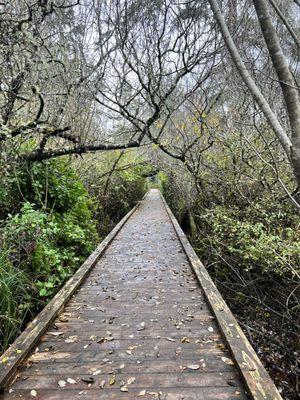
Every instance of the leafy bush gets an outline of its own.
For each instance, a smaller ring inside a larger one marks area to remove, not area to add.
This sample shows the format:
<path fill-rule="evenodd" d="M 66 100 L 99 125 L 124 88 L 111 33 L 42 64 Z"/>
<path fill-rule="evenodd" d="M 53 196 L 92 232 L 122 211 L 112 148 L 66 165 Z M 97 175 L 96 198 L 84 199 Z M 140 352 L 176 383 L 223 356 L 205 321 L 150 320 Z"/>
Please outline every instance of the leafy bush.
<path fill-rule="evenodd" d="M 56 292 L 93 250 L 97 241 L 96 229 L 91 210 L 92 203 L 84 186 L 73 169 L 66 160 L 58 159 L 46 162 L 21 165 L 18 170 L 9 176 L 2 186 L 6 185 L 4 201 L 8 195 L 15 192 L 15 187 L 19 187 L 19 196 L 15 196 L 15 202 L 10 205 L 11 212 L 6 214 L 6 218 L 2 222 L 0 231 L 2 256 L 0 265 L 1 295 L 0 311 L 5 319 L 1 329 L 1 337 L 3 344 L 3 348 L 9 343 L 22 324 L 46 301 Z"/>
<path fill-rule="evenodd" d="M 206 210 L 198 204 L 194 205 L 195 219 L 198 233 L 197 237 L 191 237 L 193 245 L 233 312 L 237 315 L 238 319 L 255 348 L 260 352 L 264 363 L 273 378 L 280 386 L 284 375 L 284 389 L 293 399 L 293 388 L 296 384 L 299 373 L 297 337 L 298 337 L 300 309 L 299 304 L 300 248 L 300 229 L 299 214 L 287 203 L 279 203 L 275 200 L 265 195 L 256 204 L 240 207 L 230 204 L 214 205 Z"/>
<path fill-rule="evenodd" d="M 119 219 L 123 216 L 142 198 L 145 191 L 145 179 L 143 175 L 144 171 L 142 167 L 134 167 L 129 170 L 120 171 L 115 174 L 112 179 L 107 196 L 108 201 L 105 205 L 105 209 L 106 213 L 115 219 L 115 218 Z"/>
<path fill-rule="evenodd" d="M 293 278 L 299 269 L 300 261 L 300 225 L 296 215 L 292 218 L 291 210 L 288 210 L 278 204 L 276 209 L 273 204 L 273 211 L 267 211 L 264 205 L 258 203 L 254 206 L 242 210 L 236 207 L 230 207 L 223 205 L 217 205 L 196 215 L 196 221 L 200 234 L 196 246 L 204 258 L 210 257 L 207 252 L 213 252 L 230 262 L 241 271 L 251 271 L 259 274 L 272 273 L 279 276 L 288 275 Z M 223 262 L 219 257 L 218 262 Z M 264 207 L 265 212 L 261 211 Z"/>
<path fill-rule="evenodd" d="M 1 292 L 0 305 L 0 350 L 4 350 L 12 341 L 28 321 L 57 291 L 93 250 L 98 240 L 96 225 L 97 220 L 99 234 L 103 236 L 130 210 L 137 201 L 141 199 L 146 190 L 145 177 L 151 168 L 142 162 L 134 163 L 128 156 L 124 156 L 120 165 L 110 175 L 110 169 L 121 154 L 117 152 L 106 156 L 106 161 L 102 160 L 91 168 L 89 173 L 82 173 L 82 178 L 76 173 L 75 168 L 66 158 L 55 159 L 41 163 L 29 163 L 17 164 L 8 168 L 1 168 L 0 195 L 0 248 L 1 252 L 0 265 L 0 288 Z"/>
<path fill-rule="evenodd" d="M 82 170 L 82 178 L 93 201 L 94 207 L 93 206 L 94 216 L 98 226 L 98 232 L 100 236 L 105 236 L 108 232 L 143 196 L 146 191 L 146 177 L 152 167 L 142 161 L 133 160 L 129 154 L 123 154 L 119 151 L 107 153 L 98 159 L 92 158 L 91 163 L 86 160 L 85 165 L 86 170 Z"/>

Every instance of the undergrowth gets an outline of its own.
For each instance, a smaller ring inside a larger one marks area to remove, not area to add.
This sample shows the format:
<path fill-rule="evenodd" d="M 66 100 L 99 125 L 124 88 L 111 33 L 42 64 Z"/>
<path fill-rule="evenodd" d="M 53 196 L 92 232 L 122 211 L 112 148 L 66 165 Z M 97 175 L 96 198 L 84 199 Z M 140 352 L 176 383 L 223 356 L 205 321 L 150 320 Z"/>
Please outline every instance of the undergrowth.
<path fill-rule="evenodd" d="M 173 187 L 165 185 L 165 194 L 198 255 L 241 325 L 256 351 L 272 377 L 286 399 L 295 400 L 300 387 L 299 342 L 300 314 L 299 290 L 300 272 L 300 228 L 299 215 L 288 201 L 280 201 L 274 196 L 262 193 L 250 204 L 241 203 L 227 199 L 220 201 L 211 201 L 208 196 L 196 196 L 192 205 L 186 203 Z"/>
<path fill-rule="evenodd" d="M 2 194 L 0 201 L 2 208 L 0 234 L 1 241 L 0 276 L 0 288 L 1 292 L 0 301 L 0 336 L 1 342 L 0 351 L 5 349 L 29 320 L 57 291 L 74 272 L 94 248 L 97 242 L 97 236 L 91 210 L 91 202 L 84 186 L 73 169 L 66 160 L 61 159 L 40 163 L 28 163 L 15 166 L 2 180 L 0 193 Z"/>
<path fill-rule="evenodd" d="M 68 158 L 53 159 L 42 163 L 22 163 L 8 166 L 4 164 L 0 165 L 0 353 L 6 349 L 26 325 L 55 294 L 72 275 L 92 251 L 96 245 L 145 193 L 145 176 L 150 168 L 141 163 L 131 167 L 132 160 L 128 160 L 124 167 L 110 171 L 119 155 L 116 151 L 105 158 L 102 162 L 93 163 L 88 173 L 82 172 L 84 168 Z"/>

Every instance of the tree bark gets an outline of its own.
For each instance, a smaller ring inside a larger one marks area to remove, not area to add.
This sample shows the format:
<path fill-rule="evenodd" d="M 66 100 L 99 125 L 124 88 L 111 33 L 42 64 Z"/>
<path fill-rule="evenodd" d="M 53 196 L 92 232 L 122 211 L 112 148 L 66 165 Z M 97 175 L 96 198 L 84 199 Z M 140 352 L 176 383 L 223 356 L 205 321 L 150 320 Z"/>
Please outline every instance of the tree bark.
<path fill-rule="evenodd" d="M 278 78 L 286 104 L 292 135 L 292 139 L 291 158 L 298 185 L 300 188 L 300 103 L 297 89 L 296 89 L 294 80 L 285 57 L 282 50 L 277 33 L 273 25 L 269 11 L 267 0 L 253 0 L 254 5 L 263 36 L 264 37 L 273 66 Z"/>

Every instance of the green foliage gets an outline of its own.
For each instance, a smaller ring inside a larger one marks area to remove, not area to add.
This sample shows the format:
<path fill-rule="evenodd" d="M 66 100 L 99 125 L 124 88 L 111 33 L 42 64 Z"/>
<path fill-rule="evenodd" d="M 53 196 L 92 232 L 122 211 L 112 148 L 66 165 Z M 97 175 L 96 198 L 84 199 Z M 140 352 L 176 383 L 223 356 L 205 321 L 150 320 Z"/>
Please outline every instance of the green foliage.
<path fill-rule="evenodd" d="M 91 159 L 91 166 L 86 159 L 87 171 L 82 173 L 82 180 L 84 181 L 94 205 L 93 209 L 95 218 L 98 224 L 98 232 L 100 236 L 105 236 L 111 229 L 143 196 L 146 191 L 146 177 L 152 167 L 139 159 L 137 160 L 128 154 L 117 151 L 104 154 L 99 160 Z"/>
<path fill-rule="evenodd" d="M 113 175 L 112 181 L 109 186 L 109 190 L 107 194 L 107 197 L 109 200 L 105 207 L 106 212 L 111 216 L 117 216 L 119 220 L 123 215 L 124 215 L 135 205 L 138 200 L 140 200 L 145 192 L 145 179 L 143 175 L 145 169 L 141 166 L 135 166 L 127 170 L 119 171 Z"/>
<path fill-rule="evenodd" d="M 196 223 L 201 234 L 196 245 L 201 249 L 202 256 L 206 258 L 211 250 L 216 256 L 216 262 L 222 264 L 220 256 L 242 271 L 250 271 L 260 274 L 272 273 L 279 276 L 288 275 L 293 278 L 299 269 L 300 261 L 300 224 L 297 215 L 291 213 L 290 207 L 272 204 L 273 209 L 267 210 L 265 205 L 260 202 L 255 205 L 241 210 L 237 207 L 230 207 L 223 205 L 217 205 L 196 215 Z"/>
<path fill-rule="evenodd" d="M 10 207 L 11 212 L 6 214 L 3 220 L 0 233 L 2 253 L 0 277 L 1 283 L 1 289 L 5 287 L 5 295 L 1 297 L 1 315 L 5 316 L 5 323 L 2 328 L 1 335 L 4 347 L 12 339 L 24 321 L 57 291 L 92 251 L 97 241 L 96 230 L 91 210 L 92 203 L 84 186 L 73 169 L 66 160 L 59 159 L 46 162 L 21 165 L 12 172 L 2 184 L 7 193 L 2 200 L 5 204 L 7 196 L 12 196 L 18 187 L 19 195 L 13 198 Z"/>
<path fill-rule="evenodd" d="M 0 254 L 0 325 L 0 336 L 1 340 L 0 351 L 8 346 L 17 334 L 32 305 L 32 300 L 34 297 L 36 291 L 34 286 L 26 273 L 13 265 L 9 258 L 9 250 L 2 247 Z"/>
<path fill-rule="evenodd" d="M 28 321 L 57 291 L 93 250 L 98 240 L 95 220 L 97 220 L 99 233 L 104 236 L 121 217 L 126 214 L 143 195 L 146 189 L 146 175 L 153 169 L 143 162 L 132 160 L 128 155 L 122 157 L 111 175 L 110 170 L 120 156 L 120 151 L 106 155 L 106 159 L 94 165 L 80 178 L 69 160 L 61 158 L 39 163 L 29 163 L 17 164 L 7 169 L 2 164 L 0 186 L 0 245 L 1 249 L 0 268 L 0 288 L 1 292 L 0 307 L 1 318 L 0 323 L 0 350 L 4 350 L 12 341 Z"/>
<path fill-rule="evenodd" d="M 164 173 L 160 171 L 156 176 L 149 178 L 147 183 L 148 189 L 149 189 L 153 188 L 158 189 L 162 192 L 164 192 L 164 188 L 166 187 L 168 180 L 168 176 Z"/>

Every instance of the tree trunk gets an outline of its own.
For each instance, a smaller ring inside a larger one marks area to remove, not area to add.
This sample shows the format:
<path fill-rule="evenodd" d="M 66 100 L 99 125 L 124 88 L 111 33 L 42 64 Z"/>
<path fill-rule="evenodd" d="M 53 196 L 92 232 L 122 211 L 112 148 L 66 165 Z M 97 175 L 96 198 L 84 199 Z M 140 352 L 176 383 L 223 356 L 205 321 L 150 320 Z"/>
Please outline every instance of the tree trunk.
<path fill-rule="evenodd" d="M 272 61 L 272 63 L 278 78 L 286 104 L 292 135 L 292 141 L 291 158 L 298 185 L 300 188 L 300 103 L 297 89 L 296 89 L 294 80 L 285 57 L 282 50 L 277 33 L 272 23 L 271 17 L 269 12 L 267 0 L 253 0 L 254 5 L 265 41 Z"/>
<path fill-rule="evenodd" d="M 208 0 L 219 28 L 232 59 L 240 75 L 254 99 L 257 103 L 282 146 L 289 160 L 294 172 L 297 184 L 300 188 L 300 137 L 296 131 L 298 131 L 300 127 L 300 122 L 297 115 L 296 109 L 294 108 L 293 118 L 293 126 L 295 130 L 293 132 L 293 143 L 287 133 L 283 128 L 270 106 L 248 71 L 231 36 L 220 8 L 217 0 Z M 293 96 L 293 102 L 289 97 L 289 107 L 296 107 L 295 96 Z M 256 0 L 258 3 L 265 2 L 265 0 Z M 298 119 L 298 127 L 296 130 L 296 122 Z M 285 84 L 285 88 L 291 84 Z"/>

